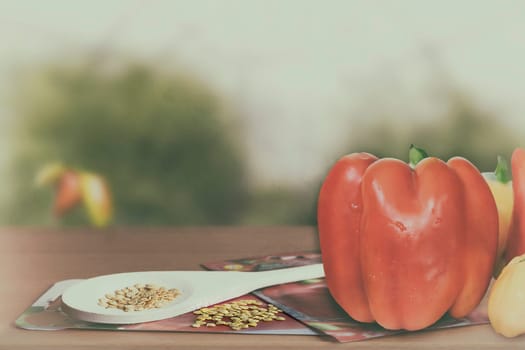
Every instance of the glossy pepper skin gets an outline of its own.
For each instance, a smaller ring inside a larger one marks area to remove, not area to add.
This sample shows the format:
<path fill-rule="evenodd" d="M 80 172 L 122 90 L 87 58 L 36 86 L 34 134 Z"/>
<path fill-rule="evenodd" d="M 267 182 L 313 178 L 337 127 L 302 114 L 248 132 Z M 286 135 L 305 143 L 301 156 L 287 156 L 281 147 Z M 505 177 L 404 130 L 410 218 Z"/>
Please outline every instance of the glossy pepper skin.
<path fill-rule="evenodd" d="M 507 245 L 505 255 L 506 262 L 508 262 L 515 257 L 525 253 L 525 150 L 521 148 L 516 148 L 513 152 L 511 159 L 512 178 L 513 178 L 512 184 L 514 196 L 514 202 L 512 216 L 512 220 L 509 231 L 507 241 Z"/>
<path fill-rule="evenodd" d="M 488 286 L 496 256 L 498 233 L 498 214 L 493 197 L 487 184 L 477 169 L 467 160 L 457 157 L 445 162 L 433 157 L 423 159 L 413 168 L 400 160 L 388 158 L 378 159 L 369 153 L 354 153 L 341 158 L 329 172 L 321 188 L 318 201 L 318 225 L 321 249 L 328 288 L 336 301 L 351 317 L 360 322 L 376 322 L 388 329 L 418 330 L 431 325 L 447 312 L 454 317 L 464 317 L 478 305 Z"/>

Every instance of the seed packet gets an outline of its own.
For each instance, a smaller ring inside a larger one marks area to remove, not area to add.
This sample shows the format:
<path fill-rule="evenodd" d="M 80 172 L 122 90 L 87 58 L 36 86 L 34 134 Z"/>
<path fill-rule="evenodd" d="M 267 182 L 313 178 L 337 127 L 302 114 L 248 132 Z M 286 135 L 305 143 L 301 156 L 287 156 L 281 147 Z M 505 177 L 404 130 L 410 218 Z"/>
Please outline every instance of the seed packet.
<path fill-rule="evenodd" d="M 165 320 L 129 325 L 116 325 L 86 322 L 73 319 L 62 311 L 60 296 L 65 289 L 81 280 L 68 280 L 57 282 L 16 320 L 17 327 L 33 330 L 92 329 L 98 330 L 188 332 L 254 334 L 309 335 L 326 335 L 340 342 L 349 342 L 394 335 L 406 332 L 386 330 L 376 324 L 366 324 L 353 321 L 333 300 L 323 279 L 313 279 L 264 288 L 247 295 L 224 302 L 231 302 L 237 300 L 256 300 L 275 305 L 286 313 L 284 321 L 261 322 L 257 327 L 235 330 L 223 325 L 212 327 L 191 327 L 197 317 L 192 312 Z M 255 272 L 307 265 L 321 262 L 321 255 L 317 252 L 293 252 L 287 253 L 206 263 L 202 266 L 210 270 L 240 271 Z M 486 298 L 475 310 L 465 318 L 457 320 L 446 316 L 424 331 L 430 330 L 488 323 Z"/>
<path fill-rule="evenodd" d="M 332 298 L 326 285 L 324 279 L 314 279 L 273 286 L 256 291 L 252 293 L 269 303 L 277 306 L 293 317 L 320 333 L 328 335 L 340 342 L 350 342 L 405 333 L 405 331 L 393 331 L 387 330 L 375 323 L 369 324 L 357 322 L 349 317 L 337 304 Z M 321 254 L 314 252 L 292 252 L 281 254 L 230 260 L 203 264 L 205 268 L 212 270 L 258 271 L 279 269 L 298 266 L 302 266 L 321 262 Z M 462 319 L 454 319 L 446 315 L 432 326 L 423 331 L 488 323 L 486 297 L 481 304 L 466 317 Z"/>

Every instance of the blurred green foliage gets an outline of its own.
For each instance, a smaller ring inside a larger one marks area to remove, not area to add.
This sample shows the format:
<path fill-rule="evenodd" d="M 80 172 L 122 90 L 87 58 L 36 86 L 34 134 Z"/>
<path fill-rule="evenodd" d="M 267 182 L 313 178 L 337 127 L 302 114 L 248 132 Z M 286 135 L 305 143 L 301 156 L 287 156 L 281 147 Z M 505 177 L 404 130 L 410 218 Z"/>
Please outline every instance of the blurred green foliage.
<path fill-rule="evenodd" d="M 293 187 L 281 186 L 258 188 L 250 186 L 242 146 L 244 133 L 239 128 L 234 114 L 224 100 L 203 83 L 189 75 L 171 72 L 140 63 L 122 64 L 116 67 L 88 64 L 66 65 L 59 63 L 29 72 L 16 88 L 16 117 L 11 150 L 12 156 L 8 204 L 0 216 L 2 224 L 20 224 L 43 225 L 55 223 L 51 216 L 52 192 L 33 187 L 33 178 L 40 166 L 51 161 L 58 161 L 72 167 L 97 172 L 106 177 L 112 190 L 115 207 L 115 225 L 298 224 L 316 224 L 317 195 L 323 179 Z M 348 139 L 341 140 L 342 148 L 333 152 L 332 163 L 345 154 L 355 152 L 369 152 L 381 157 L 395 157 L 407 161 L 409 144 L 413 143 L 427 150 L 430 155 L 446 159 L 458 155 L 468 158 L 482 171 L 493 171 L 498 154 L 509 157 L 516 144 L 516 134 L 502 125 L 496 116 L 479 109 L 475 101 L 456 91 L 444 91 L 446 112 L 430 121 L 408 121 L 402 110 L 386 110 L 379 114 L 372 108 L 354 113 L 348 126 Z M 88 223 L 84 211 L 77 210 L 62 223 L 75 225 Z"/>
<path fill-rule="evenodd" d="M 97 172 L 106 176 L 112 190 L 116 209 L 114 223 L 127 225 L 218 224 L 235 222 L 242 214 L 248 196 L 243 158 L 234 122 L 222 100 L 202 83 L 186 74 L 168 73 L 143 64 L 134 63 L 120 67 L 107 67 L 89 64 L 69 66 L 59 65 L 47 67 L 22 79 L 16 106 L 17 115 L 13 145 L 12 184 L 9 208 L 2 221 L 9 224 L 45 224 L 50 222 L 51 193 L 32 187 L 32 178 L 41 165 L 50 161 L 59 161 L 69 166 Z M 68 222 L 72 224 L 86 224 L 84 216 L 80 214 L 69 217 Z"/>
<path fill-rule="evenodd" d="M 312 225 L 316 223 L 317 195 L 320 187 L 304 185 L 302 187 L 296 188 L 289 188 L 282 186 L 270 187 L 253 191 L 249 198 L 247 211 L 240 224 L 255 225 L 266 225 L 271 224 L 276 225 Z"/>
<path fill-rule="evenodd" d="M 495 170 L 498 155 L 504 156 L 509 162 L 511 153 L 518 144 L 518 134 L 501 123 L 497 116 L 480 109 L 474 100 L 459 91 L 451 89 L 441 93 L 446 97 L 443 102 L 447 107 L 445 112 L 437 118 L 420 122 L 414 121 L 409 122 L 395 111 L 390 111 L 382 115 L 374 115 L 363 111 L 366 117 L 350 126 L 360 132 L 353 132 L 350 140 L 345 146 L 344 152 L 368 152 L 380 157 L 394 157 L 408 162 L 408 150 L 411 143 L 426 150 L 428 154 L 446 160 L 454 156 L 461 156 L 467 158 L 483 172 Z"/>

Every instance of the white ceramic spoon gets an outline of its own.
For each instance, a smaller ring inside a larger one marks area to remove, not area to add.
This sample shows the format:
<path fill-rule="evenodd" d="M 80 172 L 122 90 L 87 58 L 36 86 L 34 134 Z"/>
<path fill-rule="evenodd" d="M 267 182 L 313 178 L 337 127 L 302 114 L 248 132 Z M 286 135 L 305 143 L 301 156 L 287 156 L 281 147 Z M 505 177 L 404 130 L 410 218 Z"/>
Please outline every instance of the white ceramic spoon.
<path fill-rule="evenodd" d="M 91 322 L 117 324 L 128 324 L 154 321 L 173 317 L 207 306 L 240 296 L 264 287 L 297 281 L 324 277 L 323 264 L 315 264 L 305 266 L 260 272 L 193 271 L 159 271 L 123 273 L 100 276 L 84 280 L 68 288 L 62 295 L 62 309 L 73 318 Z M 154 284 L 168 289 L 177 288 L 181 293 L 171 302 L 160 308 L 126 312 L 119 309 L 110 308 L 106 309 L 98 304 L 99 298 L 103 298 L 107 293 L 113 294 L 116 290 L 135 285 L 133 284 Z"/>

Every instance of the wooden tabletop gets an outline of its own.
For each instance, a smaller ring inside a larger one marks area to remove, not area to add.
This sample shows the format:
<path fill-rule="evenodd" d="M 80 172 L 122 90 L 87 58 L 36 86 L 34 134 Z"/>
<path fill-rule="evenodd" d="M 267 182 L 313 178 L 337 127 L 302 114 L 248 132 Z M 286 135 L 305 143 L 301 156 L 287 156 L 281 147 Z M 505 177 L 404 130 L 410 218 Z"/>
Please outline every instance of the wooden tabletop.
<path fill-rule="evenodd" d="M 52 331 L 29 331 L 16 328 L 14 322 L 18 316 L 55 282 L 66 279 L 86 278 L 109 273 L 146 270 L 199 270 L 202 262 L 294 251 L 310 251 L 319 248 L 315 228 L 307 227 L 208 227 L 202 228 L 117 228 L 106 230 L 73 229 L 7 228 L 0 229 L 0 349 L 90 349 L 99 347 L 105 349 L 170 349 L 175 348 L 210 349 L 287 349 L 350 348 L 425 349 L 429 348 L 452 349 L 525 349 L 525 336 L 509 339 L 504 338 L 494 333 L 489 325 L 473 326 L 444 330 L 421 332 L 351 343 L 339 344 L 326 337 L 305 336 L 210 334 L 74 330 Z"/>

